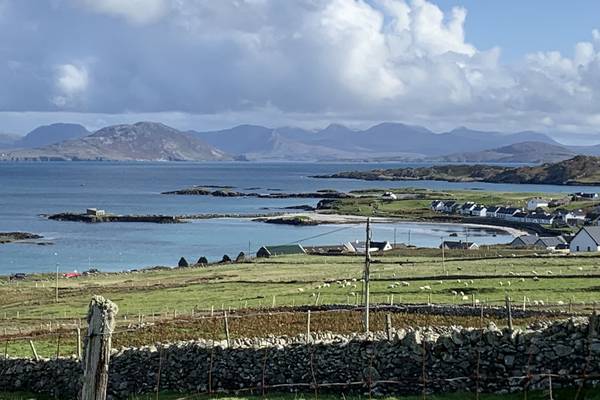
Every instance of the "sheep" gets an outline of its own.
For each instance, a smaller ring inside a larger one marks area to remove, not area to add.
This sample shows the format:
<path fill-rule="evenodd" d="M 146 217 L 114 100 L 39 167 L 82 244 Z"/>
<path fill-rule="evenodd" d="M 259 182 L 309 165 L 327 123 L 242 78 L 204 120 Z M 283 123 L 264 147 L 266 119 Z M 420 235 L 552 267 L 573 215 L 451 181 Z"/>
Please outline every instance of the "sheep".
<path fill-rule="evenodd" d="M 499 283 L 500 288 L 501 287 L 505 284 L 501 281 Z"/>
<path fill-rule="evenodd" d="M 521 278 L 520 277 L 519 282 L 525 282 L 525 278 Z"/>
<path fill-rule="evenodd" d="M 304 288 L 298 288 L 298 292 L 301 293 L 303 293 L 304 292 Z"/>
<path fill-rule="evenodd" d="M 461 281 L 462 280 L 458 279 L 457 278 L 456 283 L 461 283 Z"/>
<path fill-rule="evenodd" d="M 509 286 L 510 288 L 511 284 L 511 281 L 507 281 L 506 283 L 508 287 Z"/>
<path fill-rule="evenodd" d="M 474 284 L 474 282 L 472 278 L 469 282 L 470 284 Z"/>
<path fill-rule="evenodd" d="M 464 292 L 462 291 L 460 291 L 459 294 L 461 296 L 465 296 Z"/>
<path fill-rule="evenodd" d="M 560 300 L 556 303 L 560 306 L 564 305 L 564 302 Z"/>
<path fill-rule="evenodd" d="M 536 276 L 534 276 L 533 279 L 535 281 L 539 281 L 539 278 Z"/>
<path fill-rule="evenodd" d="M 408 287 L 409 285 L 410 287 L 410 283 L 405 281 L 403 281 L 402 284 L 402 286 Z"/>
<path fill-rule="evenodd" d="M 356 283 L 355 285 L 354 283 L 352 286 L 352 289 L 356 289 L 357 287 Z"/>
<path fill-rule="evenodd" d="M 550 270 L 547 270 L 546 273 L 547 275 L 551 275 L 554 273 Z"/>
<path fill-rule="evenodd" d="M 441 280 L 440 280 L 436 282 L 440 285 L 443 285 L 445 283 Z"/>
<path fill-rule="evenodd" d="M 454 290 L 451 291 L 451 292 L 453 296 L 457 296 L 459 294 Z"/>
<path fill-rule="evenodd" d="M 583 271 L 583 267 L 578 267 L 579 272 L 580 271 Z"/>
<path fill-rule="evenodd" d="M 464 282 L 464 286 L 467 287 L 469 286 L 469 283 L 468 282 Z"/>
<path fill-rule="evenodd" d="M 469 300 L 469 297 L 465 295 L 463 295 L 462 298 L 463 301 L 465 301 Z"/>
<path fill-rule="evenodd" d="M 397 287 L 396 286 L 395 284 L 392 284 L 388 285 L 388 287 L 389 289 L 393 289 Z"/>
<path fill-rule="evenodd" d="M 356 293 L 352 292 L 350 292 L 350 296 L 356 296 Z"/>
<path fill-rule="evenodd" d="M 425 285 L 424 288 L 426 290 L 431 290 L 431 287 L 429 285 Z"/>

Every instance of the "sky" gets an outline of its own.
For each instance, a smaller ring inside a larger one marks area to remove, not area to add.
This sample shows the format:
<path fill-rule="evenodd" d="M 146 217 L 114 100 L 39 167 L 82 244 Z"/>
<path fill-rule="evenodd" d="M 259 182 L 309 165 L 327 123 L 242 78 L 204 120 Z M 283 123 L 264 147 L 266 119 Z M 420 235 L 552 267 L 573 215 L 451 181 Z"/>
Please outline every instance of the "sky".
<path fill-rule="evenodd" d="M 464 126 L 475 129 L 511 132 L 526 130 L 542 131 L 567 142 L 600 141 L 600 2 L 593 0 L 501 0 L 133 0 L 0 0 L 0 132 L 23 134 L 41 124 L 56 122 L 78 122 L 93 130 L 111 124 L 145 120 L 160 121 L 180 129 L 212 130 L 245 123 L 316 128 L 335 122 L 360 129 L 386 120 L 423 125 L 437 132 Z"/>

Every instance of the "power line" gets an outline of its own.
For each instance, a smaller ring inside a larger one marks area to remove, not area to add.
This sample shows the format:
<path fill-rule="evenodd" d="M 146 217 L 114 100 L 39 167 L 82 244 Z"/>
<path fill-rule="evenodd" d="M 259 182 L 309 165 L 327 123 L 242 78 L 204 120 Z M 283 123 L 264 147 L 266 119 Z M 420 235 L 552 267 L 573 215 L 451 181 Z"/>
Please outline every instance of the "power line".
<path fill-rule="evenodd" d="M 314 239 L 328 235 L 339 232 L 345 230 L 359 227 L 361 225 L 355 224 L 352 225 L 340 228 L 338 228 L 334 230 L 326 232 L 312 236 L 304 238 L 291 242 L 287 244 L 292 244 L 299 243 Z"/>

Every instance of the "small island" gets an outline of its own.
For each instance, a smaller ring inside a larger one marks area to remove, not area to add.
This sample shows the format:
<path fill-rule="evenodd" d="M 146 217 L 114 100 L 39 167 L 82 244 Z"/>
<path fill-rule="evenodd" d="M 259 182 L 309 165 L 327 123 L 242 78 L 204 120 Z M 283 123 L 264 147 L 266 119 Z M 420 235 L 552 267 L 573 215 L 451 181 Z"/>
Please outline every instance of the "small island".
<path fill-rule="evenodd" d="M 39 235 L 25 232 L 0 232 L 0 244 L 4 244 L 21 241 L 34 240 L 42 239 L 44 237 Z"/>
<path fill-rule="evenodd" d="M 355 196 L 350 194 L 329 189 L 318 190 L 314 192 L 292 193 L 267 193 L 245 192 L 237 191 L 229 189 L 210 190 L 210 187 L 206 186 L 196 186 L 192 187 L 171 191 L 162 192 L 163 195 L 177 195 L 200 196 L 227 197 L 252 197 L 268 199 L 304 198 L 327 199 L 335 199 L 350 198 Z"/>

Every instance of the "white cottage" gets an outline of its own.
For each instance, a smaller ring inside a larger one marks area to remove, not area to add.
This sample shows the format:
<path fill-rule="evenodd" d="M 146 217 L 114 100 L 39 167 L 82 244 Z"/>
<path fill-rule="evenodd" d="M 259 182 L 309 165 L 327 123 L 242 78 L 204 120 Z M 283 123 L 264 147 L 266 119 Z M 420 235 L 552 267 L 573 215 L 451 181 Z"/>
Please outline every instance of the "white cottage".
<path fill-rule="evenodd" d="M 527 209 L 531 211 L 533 211 L 541 207 L 548 207 L 549 204 L 548 201 L 542 198 L 537 197 L 535 198 L 529 199 L 527 203 Z"/>
<path fill-rule="evenodd" d="M 580 252 L 600 252 L 600 226 L 586 226 L 581 228 L 575 236 L 571 241 L 569 246 L 571 253 Z"/>

